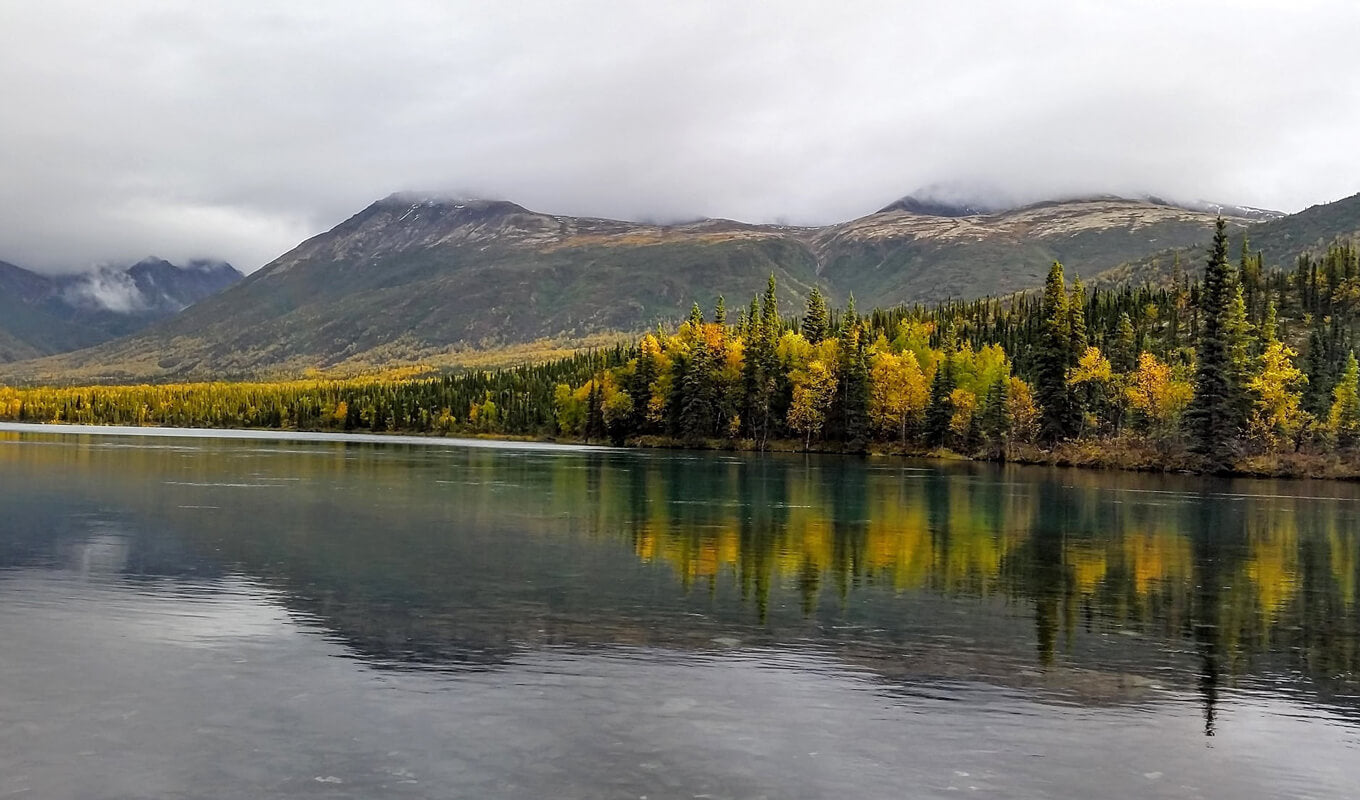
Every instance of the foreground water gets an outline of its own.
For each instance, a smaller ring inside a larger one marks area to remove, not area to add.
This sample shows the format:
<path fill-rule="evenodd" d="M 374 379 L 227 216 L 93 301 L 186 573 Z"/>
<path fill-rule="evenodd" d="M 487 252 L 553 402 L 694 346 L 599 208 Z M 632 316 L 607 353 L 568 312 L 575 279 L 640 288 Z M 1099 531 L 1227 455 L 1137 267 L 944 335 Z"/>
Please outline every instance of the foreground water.
<path fill-rule="evenodd" d="M 1360 784 L 1360 485 L 1247 481 L 850 459 L 452 446 L 420 442 L 175 438 L 0 429 L 0 797 L 928 798 L 957 796 L 1045 798 L 1351 798 Z"/>

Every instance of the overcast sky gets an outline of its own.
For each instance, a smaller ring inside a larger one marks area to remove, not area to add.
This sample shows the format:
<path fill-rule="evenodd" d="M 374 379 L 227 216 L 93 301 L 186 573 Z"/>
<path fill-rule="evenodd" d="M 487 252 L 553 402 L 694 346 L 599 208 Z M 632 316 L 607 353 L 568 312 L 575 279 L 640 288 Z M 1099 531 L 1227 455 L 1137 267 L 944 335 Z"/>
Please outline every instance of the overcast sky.
<path fill-rule="evenodd" d="M 1360 3 L 1336 2 L 834 2 L 329 2 L 6 0 L 0 7 L 0 79 L 5 99 L 0 141 L 0 259 L 47 271 L 144 256 L 222 256 L 248 272 L 395 190 L 427 190 L 499 197 L 554 213 L 668 220 L 712 215 L 755 221 L 830 222 L 860 216 L 924 185 L 976 186 L 1021 199 L 1089 192 L 1146 193 L 1294 210 L 1360 192 Z"/>

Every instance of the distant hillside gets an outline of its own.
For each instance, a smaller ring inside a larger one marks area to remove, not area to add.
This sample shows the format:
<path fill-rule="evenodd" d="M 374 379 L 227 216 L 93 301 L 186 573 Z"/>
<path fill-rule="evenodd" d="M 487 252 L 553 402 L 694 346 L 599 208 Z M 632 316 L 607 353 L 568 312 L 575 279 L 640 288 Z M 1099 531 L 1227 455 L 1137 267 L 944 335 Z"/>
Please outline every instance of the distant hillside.
<path fill-rule="evenodd" d="M 77 374 L 85 378 L 226 376 L 429 357 L 456 348 L 497 346 L 549 337 L 578 338 L 605 331 L 633 331 L 680 318 L 696 300 L 707 306 L 721 293 L 734 313 L 775 274 L 790 308 L 817 284 L 838 303 L 854 292 L 865 304 L 883 305 L 1005 293 L 1037 286 L 1055 258 L 1091 275 L 1150 251 L 1206 241 L 1216 213 L 1151 201 L 1104 197 L 1045 203 L 985 214 L 905 200 L 858 220 L 822 227 L 791 227 L 712 220 L 669 226 L 535 213 L 510 202 L 393 195 L 285 254 L 232 288 L 142 333 L 85 351 L 8 370 L 11 377 L 40 378 Z"/>
<path fill-rule="evenodd" d="M 196 261 L 181 267 L 159 259 L 149 258 L 125 268 L 106 267 L 74 275 L 46 276 L 0 261 L 0 362 L 23 360 L 92 346 L 139 330 L 239 281 L 243 276 L 230 265 L 220 262 Z"/>
<path fill-rule="evenodd" d="M 1339 240 L 1360 240 L 1360 193 L 1335 202 L 1313 206 L 1300 212 L 1253 225 L 1246 231 L 1250 250 L 1262 252 L 1266 266 L 1292 269 L 1300 254 L 1322 251 L 1330 244 Z M 1188 247 L 1163 249 L 1130 261 L 1097 275 L 1097 282 L 1108 285 L 1122 283 L 1169 282 L 1177 256 L 1190 273 L 1202 270 L 1205 252 L 1202 244 Z M 1238 229 L 1238 241 L 1242 231 Z"/>

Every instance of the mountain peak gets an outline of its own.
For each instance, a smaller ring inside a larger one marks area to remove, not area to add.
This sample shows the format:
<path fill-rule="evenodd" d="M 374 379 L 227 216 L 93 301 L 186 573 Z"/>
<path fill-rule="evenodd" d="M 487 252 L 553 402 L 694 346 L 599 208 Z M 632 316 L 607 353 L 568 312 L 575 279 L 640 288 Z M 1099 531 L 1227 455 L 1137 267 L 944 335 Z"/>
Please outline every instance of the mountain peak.
<path fill-rule="evenodd" d="M 1023 202 L 1011 193 L 996 186 L 983 183 L 960 181 L 934 183 L 921 187 L 881 209 L 879 213 L 901 211 L 928 216 L 947 217 L 960 217 L 990 214 L 1020 206 Z"/>
<path fill-rule="evenodd" d="M 105 267 L 103 271 L 125 272 L 135 277 L 140 275 L 189 273 L 226 274 L 244 277 L 231 263 L 216 259 L 199 258 L 189 260 L 182 265 L 173 263 L 165 259 L 152 255 L 125 267 L 111 266 Z"/>
<path fill-rule="evenodd" d="M 880 209 L 877 213 L 886 213 L 899 211 L 926 216 L 947 217 L 953 218 L 980 215 L 991 213 L 994 209 L 985 206 L 966 203 L 952 203 L 947 201 L 918 197 L 914 195 L 908 195 Z"/>
<path fill-rule="evenodd" d="M 1217 203 L 1201 200 L 1187 201 L 1170 199 L 1152 194 L 1124 195 L 1112 193 L 1070 194 L 1023 202 L 996 192 L 962 189 L 955 187 L 936 185 L 924 188 L 901 198 L 881 209 L 876 213 L 903 212 L 926 216 L 955 218 L 1002 213 L 1019 209 L 1043 208 L 1068 204 L 1111 202 L 1140 203 L 1212 214 L 1248 221 L 1267 221 L 1287 216 L 1281 212 L 1247 206 Z"/>
<path fill-rule="evenodd" d="M 448 210 L 503 208 L 525 211 L 523 207 L 509 201 L 497 199 L 451 193 L 408 191 L 399 191 L 391 194 L 375 202 L 372 206 L 387 209 L 398 207 L 415 209 L 424 208 Z"/>

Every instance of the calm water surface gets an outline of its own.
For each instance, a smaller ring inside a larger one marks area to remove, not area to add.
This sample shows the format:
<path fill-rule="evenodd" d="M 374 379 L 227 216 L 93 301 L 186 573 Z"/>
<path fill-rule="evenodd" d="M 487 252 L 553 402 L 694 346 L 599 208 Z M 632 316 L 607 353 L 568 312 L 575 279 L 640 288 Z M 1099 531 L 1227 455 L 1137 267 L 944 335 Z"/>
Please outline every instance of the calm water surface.
<path fill-rule="evenodd" d="M 1360 485 L 1314 482 L 1233 481 L 1025 468 L 844 459 L 257 438 L 159 438 L 0 429 L 0 798 L 402 798 L 932 798 L 1356 798 L 1360 788 Z"/>

